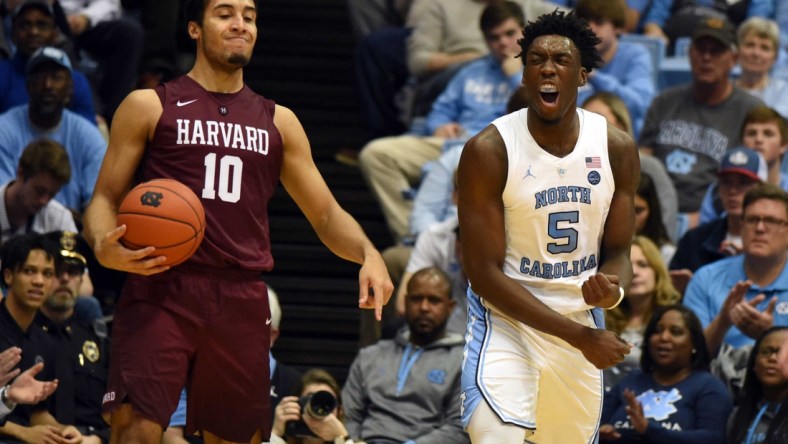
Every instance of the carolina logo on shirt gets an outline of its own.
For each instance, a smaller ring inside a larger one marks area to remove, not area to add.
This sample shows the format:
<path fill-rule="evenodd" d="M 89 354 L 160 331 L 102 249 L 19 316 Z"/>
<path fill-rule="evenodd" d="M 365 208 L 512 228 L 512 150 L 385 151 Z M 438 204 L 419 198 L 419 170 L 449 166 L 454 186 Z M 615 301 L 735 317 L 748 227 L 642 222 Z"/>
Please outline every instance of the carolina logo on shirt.
<path fill-rule="evenodd" d="M 429 371 L 427 375 L 427 379 L 431 382 L 435 384 L 441 385 L 445 383 L 445 381 L 447 374 L 445 370 L 438 369 L 434 369 Z"/>
<path fill-rule="evenodd" d="M 661 391 L 655 392 L 652 388 L 636 397 L 643 406 L 643 413 L 646 418 L 651 418 L 657 421 L 663 421 L 669 418 L 673 413 L 677 412 L 677 408 L 673 404 L 682 399 L 682 396 L 676 387 L 668 391 Z"/>

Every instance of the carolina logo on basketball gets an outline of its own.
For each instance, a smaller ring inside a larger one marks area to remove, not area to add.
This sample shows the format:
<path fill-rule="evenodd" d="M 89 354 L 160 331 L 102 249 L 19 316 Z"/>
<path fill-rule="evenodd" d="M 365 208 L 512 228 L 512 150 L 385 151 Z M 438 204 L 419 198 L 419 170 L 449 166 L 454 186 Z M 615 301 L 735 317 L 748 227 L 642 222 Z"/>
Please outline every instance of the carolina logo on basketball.
<path fill-rule="evenodd" d="M 148 206 L 159 207 L 161 203 L 160 201 L 163 197 L 163 194 L 158 192 L 148 191 L 143 194 L 140 198 L 140 201 L 143 206 Z"/>

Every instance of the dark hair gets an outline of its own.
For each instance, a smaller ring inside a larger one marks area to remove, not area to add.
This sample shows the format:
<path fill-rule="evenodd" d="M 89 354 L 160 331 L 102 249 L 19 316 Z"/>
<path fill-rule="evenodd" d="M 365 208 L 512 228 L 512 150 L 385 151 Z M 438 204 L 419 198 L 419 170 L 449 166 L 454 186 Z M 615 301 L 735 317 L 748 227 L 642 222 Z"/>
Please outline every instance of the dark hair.
<path fill-rule="evenodd" d="M 588 21 L 600 22 L 605 20 L 609 21 L 617 28 L 624 28 L 626 21 L 626 8 L 623 0 L 579 0 L 575 7 L 575 11 L 578 17 L 582 18 Z"/>
<path fill-rule="evenodd" d="M 184 8 L 184 16 L 187 22 L 187 23 L 193 21 L 202 26 L 205 13 L 205 9 L 206 9 L 210 0 L 186 0 L 186 4 Z M 254 0 L 255 6 L 257 6 L 257 0 Z"/>
<path fill-rule="evenodd" d="M 54 179 L 62 184 L 67 183 L 71 177 L 71 169 L 68 155 L 64 147 L 59 143 L 50 139 L 42 138 L 30 142 L 24 149 L 19 161 L 19 169 L 24 179 L 28 179 L 33 176 L 39 173 L 49 173 Z"/>
<path fill-rule="evenodd" d="M 2 288 L 8 288 L 4 278 L 6 269 L 16 273 L 22 268 L 27 260 L 32 250 L 43 250 L 47 258 L 54 261 L 56 272 L 60 269 L 61 262 L 60 249 L 58 244 L 39 233 L 32 232 L 13 237 L 4 243 L 0 249 L 0 272 L 3 276 L 2 283 Z"/>
<path fill-rule="evenodd" d="M 655 369 L 655 365 L 650 353 L 650 337 L 655 333 L 658 323 L 667 311 L 678 311 L 682 316 L 689 331 L 693 349 L 693 353 L 690 368 L 694 371 L 701 370 L 708 371 L 710 359 L 701 322 L 692 310 L 681 304 L 672 304 L 656 308 L 648 323 L 643 336 L 641 360 L 641 368 L 644 373 L 653 373 Z"/>
<path fill-rule="evenodd" d="M 645 225 L 640 233 L 635 233 L 647 237 L 654 242 L 658 247 L 670 242 L 670 238 L 664 225 L 662 218 L 661 206 L 653 179 L 648 174 L 641 172 L 640 179 L 637 191 L 637 195 L 645 200 L 649 207 L 649 215 L 646 221 Z"/>
<path fill-rule="evenodd" d="M 755 123 L 775 123 L 778 127 L 782 144 L 788 143 L 788 122 L 777 111 L 770 107 L 765 105 L 759 105 L 752 108 L 746 115 L 740 132 L 743 140 L 745 126 Z"/>
<path fill-rule="evenodd" d="M 515 19 L 522 28 L 525 24 L 524 14 L 519 4 L 507 0 L 492 3 L 487 6 L 483 11 L 480 18 L 480 28 L 484 34 L 511 18 Z"/>
<path fill-rule="evenodd" d="M 522 50 L 520 57 L 524 56 L 533 41 L 539 37 L 549 35 L 560 35 L 572 40 L 581 55 L 581 65 L 589 73 L 603 62 L 595 46 L 601 41 L 590 29 L 586 20 L 578 17 L 574 11 L 567 13 L 557 9 L 551 13 L 542 15 L 534 22 L 529 22 L 524 31 L 523 38 L 518 41 Z"/>
<path fill-rule="evenodd" d="M 730 419 L 730 426 L 728 431 L 727 442 L 732 443 L 739 443 L 744 442 L 749 429 L 759 409 L 764 396 L 763 388 L 760 381 L 754 371 L 755 362 L 762 342 L 766 337 L 775 332 L 788 330 L 788 326 L 774 326 L 765 331 L 756 341 L 747 360 L 746 373 L 742 390 L 740 391 L 736 409 Z M 764 443 L 773 444 L 788 442 L 788 408 L 781 408 L 775 415 L 769 426 Z"/>
<path fill-rule="evenodd" d="M 742 206 L 743 212 L 746 212 L 747 207 L 748 207 L 757 201 L 763 199 L 773 200 L 781 202 L 785 205 L 786 210 L 788 213 L 788 192 L 787 192 L 778 186 L 765 182 L 756 185 L 747 192 L 744 197 Z"/>

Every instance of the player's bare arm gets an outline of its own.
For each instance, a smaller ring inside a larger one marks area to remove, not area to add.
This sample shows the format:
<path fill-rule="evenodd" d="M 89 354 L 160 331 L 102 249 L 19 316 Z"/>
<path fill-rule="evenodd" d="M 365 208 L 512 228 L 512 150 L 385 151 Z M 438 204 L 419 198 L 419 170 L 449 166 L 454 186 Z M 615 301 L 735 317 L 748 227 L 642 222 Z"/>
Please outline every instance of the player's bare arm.
<path fill-rule="evenodd" d="M 362 265 L 359 276 L 360 289 L 359 304 L 360 308 L 375 308 L 376 316 L 380 320 L 383 305 L 387 303 L 393 291 L 393 287 L 381 255 L 367 237 L 358 223 L 337 203 L 313 161 L 309 141 L 298 119 L 290 109 L 277 105 L 275 112 L 274 121 L 283 139 L 284 151 L 281 178 L 282 184 L 307 218 L 321 240 L 332 252 L 342 258 Z M 370 296 L 369 289 L 373 289 L 374 301 Z"/>
<path fill-rule="evenodd" d="M 630 260 L 630 252 L 631 242 L 634 235 L 634 200 L 640 175 L 640 166 L 637 148 L 629 135 L 608 124 L 608 135 L 609 155 L 615 183 L 615 189 L 606 221 L 601 246 L 601 255 L 598 273 L 585 281 L 582 288 L 584 298 L 588 304 L 603 308 L 608 308 L 615 305 L 621 297 L 620 288 L 627 292 L 632 278 L 632 268 Z"/>
<path fill-rule="evenodd" d="M 97 259 L 106 267 L 139 274 L 155 274 L 168 268 L 159 265 L 163 257 L 147 257 L 156 250 L 150 246 L 139 250 L 130 250 L 122 246 L 119 241 L 125 232 L 125 226 L 117 227 L 117 210 L 121 200 L 132 186 L 135 172 L 143 156 L 147 143 L 151 139 L 162 110 L 159 98 L 152 89 L 133 91 L 121 104 L 117 110 L 113 121 L 108 148 L 98 176 L 92 199 L 85 213 L 85 237 L 94 249 Z"/>

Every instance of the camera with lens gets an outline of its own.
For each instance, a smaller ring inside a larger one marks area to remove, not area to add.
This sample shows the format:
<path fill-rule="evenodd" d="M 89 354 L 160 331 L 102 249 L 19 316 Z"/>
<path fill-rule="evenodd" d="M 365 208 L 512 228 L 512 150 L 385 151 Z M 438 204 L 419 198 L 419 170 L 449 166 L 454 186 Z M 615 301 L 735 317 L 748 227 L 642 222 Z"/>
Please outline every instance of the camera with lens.
<path fill-rule="evenodd" d="M 337 406 L 337 398 L 329 391 L 322 390 L 301 397 L 298 401 L 301 408 L 301 416 L 308 415 L 316 419 L 322 419 L 332 413 Z M 302 419 L 296 421 L 288 421 L 286 425 L 286 435 L 290 437 L 316 437 L 317 435 L 313 433 Z"/>

